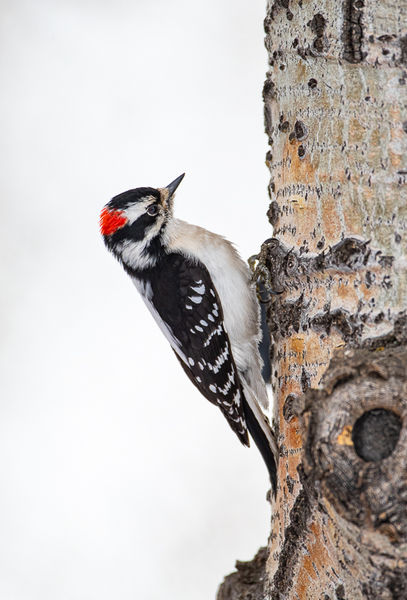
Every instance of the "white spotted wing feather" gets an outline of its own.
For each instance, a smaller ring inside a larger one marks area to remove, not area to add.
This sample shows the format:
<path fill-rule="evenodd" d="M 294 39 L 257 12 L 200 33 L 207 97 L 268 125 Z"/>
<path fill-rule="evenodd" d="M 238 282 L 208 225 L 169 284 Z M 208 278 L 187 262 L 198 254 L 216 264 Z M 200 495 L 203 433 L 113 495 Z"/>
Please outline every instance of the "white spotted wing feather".
<path fill-rule="evenodd" d="M 242 398 L 243 393 L 229 338 L 224 323 L 223 313 L 219 298 L 207 269 L 201 264 L 191 260 L 180 254 L 174 253 L 168 257 L 166 268 L 148 283 L 133 278 L 146 303 L 171 345 L 184 370 L 192 382 L 208 400 L 219 407 L 233 430 L 245 445 L 249 444 Z"/>

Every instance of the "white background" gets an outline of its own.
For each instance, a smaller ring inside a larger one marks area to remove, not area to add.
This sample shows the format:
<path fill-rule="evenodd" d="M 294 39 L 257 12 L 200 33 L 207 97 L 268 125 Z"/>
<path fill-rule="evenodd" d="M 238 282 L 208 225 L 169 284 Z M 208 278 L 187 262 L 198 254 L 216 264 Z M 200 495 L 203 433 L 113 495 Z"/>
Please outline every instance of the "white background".
<path fill-rule="evenodd" d="M 233 570 L 235 559 L 249 560 L 268 537 L 267 472 L 256 449 L 243 449 L 219 412 L 198 394 L 183 372 L 124 271 L 105 250 L 98 231 L 99 209 L 114 195 L 134 186 L 164 186 L 185 170 L 186 174 L 176 197 L 176 215 L 223 234 L 236 243 L 244 258 L 258 251 L 261 242 L 272 234 L 265 215 L 268 206 L 261 91 L 266 69 L 263 28 L 264 0 L 36 0 L 3 0 L 0 4 L 1 30 L 1 268 L 0 554 L 0 598 L 6 600 L 168 600 L 212 600 L 224 575 Z"/>

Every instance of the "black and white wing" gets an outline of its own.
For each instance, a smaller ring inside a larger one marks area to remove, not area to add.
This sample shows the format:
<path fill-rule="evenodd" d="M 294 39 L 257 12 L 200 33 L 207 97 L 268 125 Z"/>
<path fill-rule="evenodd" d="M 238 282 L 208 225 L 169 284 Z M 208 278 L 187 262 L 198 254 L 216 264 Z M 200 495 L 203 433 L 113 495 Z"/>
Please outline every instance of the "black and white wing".
<path fill-rule="evenodd" d="M 222 307 L 216 290 L 206 267 L 179 254 L 168 254 L 162 269 L 157 272 L 150 273 L 147 282 L 135 281 L 153 315 L 169 341 L 184 370 L 193 383 L 208 400 L 219 407 L 233 430 L 243 444 L 249 445 L 242 387 L 232 353 L 229 338 L 224 326 Z"/>

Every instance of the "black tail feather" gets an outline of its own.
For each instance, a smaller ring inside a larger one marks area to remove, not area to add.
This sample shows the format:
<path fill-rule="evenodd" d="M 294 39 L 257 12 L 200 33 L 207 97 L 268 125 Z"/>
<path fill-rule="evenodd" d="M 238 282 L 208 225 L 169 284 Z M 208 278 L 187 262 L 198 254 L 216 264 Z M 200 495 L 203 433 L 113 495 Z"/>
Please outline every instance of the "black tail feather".
<path fill-rule="evenodd" d="M 244 400 L 244 408 L 248 430 L 263 458 L 268 470 L 273 493 L 274 497 L 276 497 L 277 485 L 277 470 L 275 458 L 272 450 L 270 447 L 269 442 L 263 430 L 246 400 Z"/>

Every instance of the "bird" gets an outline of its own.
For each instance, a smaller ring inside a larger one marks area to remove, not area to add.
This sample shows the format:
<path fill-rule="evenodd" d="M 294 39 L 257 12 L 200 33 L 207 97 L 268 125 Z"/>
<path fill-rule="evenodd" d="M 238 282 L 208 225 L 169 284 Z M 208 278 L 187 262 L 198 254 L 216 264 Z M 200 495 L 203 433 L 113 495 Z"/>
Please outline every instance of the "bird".
<path fill-rule="evenodd" d="M 261 372 L 263 364 L 259 351 L 261 336 L 259 304 L 247 264 L 242 260 L 233 244 L 224 237 L 174 217 L 174 195 L 185 174 L 182 174 L 164 188 L 141 187 L 128 190 L 115 196 L 105 205 L 100 214 L 100 229 L 105 245 L 127 272 L 171 347 L 185 373 L 205 398 L 220 409 L 229 425 L 243 445 L 250 446 L 249 433 L 260 451 L 267 468 L 274 497 L 277 489 L 277 469 L 278 453 L 276 439 L 265 412 L 268 407 L 268 394 Z"/>

